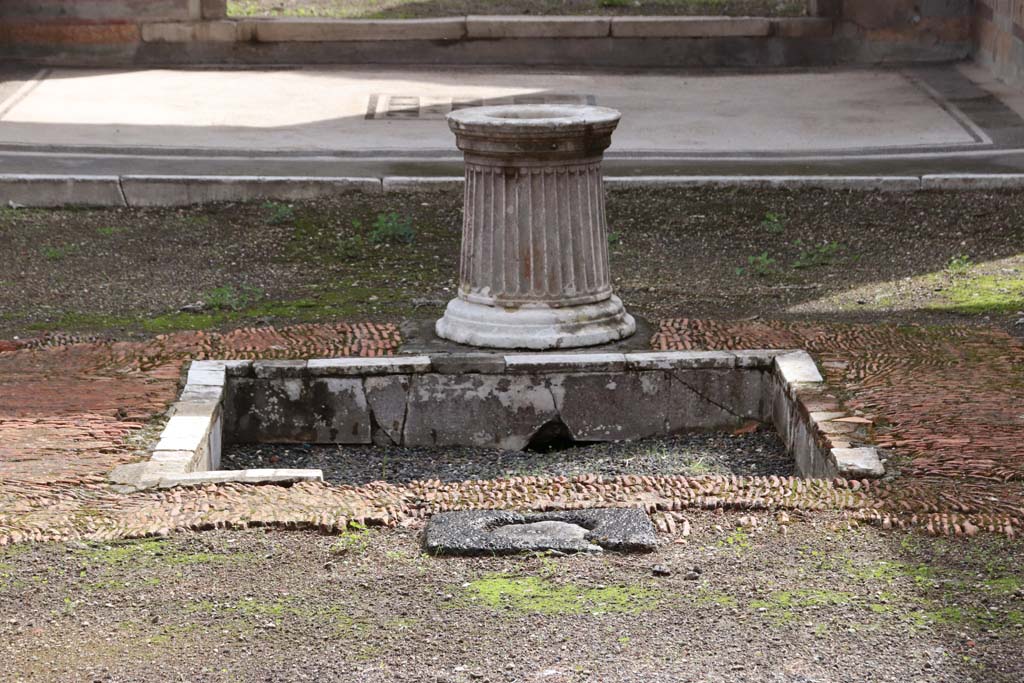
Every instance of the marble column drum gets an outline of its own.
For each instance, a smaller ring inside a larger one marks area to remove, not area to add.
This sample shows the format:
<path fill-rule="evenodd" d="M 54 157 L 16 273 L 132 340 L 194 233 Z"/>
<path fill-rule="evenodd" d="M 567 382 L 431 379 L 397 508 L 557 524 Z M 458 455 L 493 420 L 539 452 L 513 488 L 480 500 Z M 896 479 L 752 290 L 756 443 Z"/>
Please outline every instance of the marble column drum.
<path fill-rule="evenodd" d="M 459 342 L 482 347 L 543 349 L 589 346 L 621 339 L 635 332 L 635 322 L 611 290 L 601 159 L 620 116 L 616 110 L 590 106 L 542 105 L 512 105 L 466 109 L 448 115 L 449 124 L 465 157 L 465 195 L 459 292 L 435 327 L 439 336 Z"/>

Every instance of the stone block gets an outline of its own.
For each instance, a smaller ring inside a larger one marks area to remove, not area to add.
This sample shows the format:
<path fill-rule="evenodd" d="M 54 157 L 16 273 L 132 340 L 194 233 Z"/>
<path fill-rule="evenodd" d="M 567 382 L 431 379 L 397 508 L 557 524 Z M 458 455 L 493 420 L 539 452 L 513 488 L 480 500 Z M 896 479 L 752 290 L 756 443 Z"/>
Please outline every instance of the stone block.
<path fill-rule="evenodd" d="M 323 481 L 323 474 L 321 469 L 283 469 L 249 469 L 240 471 L 242 475 L 241 482 L 252 484 L 277 483 L 295 483 L 303 481 Z"/>
<path fill-rule="evenodd" d="M 207 438 L 205 451 L 201 455 L 199 461 L 195 464 L 194 469 L 203 471 L 214 470 L 218 470 L 221 466 L 221 460 L 223 441 L 223 426 L 224 422 L 222 410 L 217 410 Z"/>
<path fill-rule="evenodd" d="M 479 353 L 455 353 L 451 354 L 431 354 L 431 363 L 435 372 L 446 375 L 477 374 L 500 374 L 505 372 L 506 368 L 504 356 L 499 354 Z"/>
<path fill-rule="evenodd" d="M 270 379 L 299 378 L 307 376 L 307 361 L 299 360 L 262 360 L 253 362 L 253 372 L 255 377 L 261 379 Z"/>
<path fill-rule="evenodd" d="M 431 357 L 420 355 L 372 358 L 355 357 L 347 358 L 317 359 L 310 359 L 307 364 L 309 376 L 366 376 L 392 374 L 407 374 L 427 372 L 431 369 Z"/>
<path fill-rule="evenodd" d="M 610 36 L 610 17 L 564 16 L 512 16 L 470 15 L 466 17 L 466 35 L 471 39 L 540 38 L 593 38 Z"/>
<path fill-rule="evenodd" d="M 432 516 L 424 532 L 424 547 L 428 553 L 447 555 L 499 555 L 548 550 L 563 552 L 598 552 L 603 549 L 626 552 L 651 552 L 657 548 L 657 537 L 651 520 L 643 510 L 636 508 L 596 508 L 576 511 L 557 511 L 527 514 L 505 510 L 475 510 L 446 512 Z"/>
<path fill-rule="evenodd" d="M 871 447 L 863 447 L 859 448 L 831 448 L 831 454 L 835 461 L 839 476 L 853 479 L 860 478 L 876 478 L 884 475 L 885 471 L 876 449 Z"/>
<path fill-rule="evenodd" d="M 227 17 L 227 4 L 226 0 L 201 0 L 200 7 L 201 15 L 203 19 L 221 19 Z"/>
<path fill-rule="evenodd" d="M 224 365 L 225 371 L 227 377 L 243 377 L 252 376 L 253 370 L 253 361 L 249 360 L 229 360 L 225 361 L 214 361 Z"/>
<path fill-rule="evenodd" d="M 332 443 L 365 444 L 371 443 L 371 420 L 361 378 L 320 378 L 312 381 L 309 387 L 313 420 L 314 443 Z"/>
<path fill-rule="evenodd" d="M 380 435 L 374 434 L 374 442 L 382 445 L 393 444 L 402 445 L 409 389 L 411 381 L 409 376 L 401 375 L 388 375 L 384 376 L 369 377 L 364 380 L 364 389 L 368 405 L 375 424 L 387 439 L 380 439 Z"/>
<path fill-rule="evenodd" d="M 349 191 L 376 193 L 381 192 L 381 181 L 377 178 L 324 177 L 320 178 L 272 176 L 228 176 L 126 175 L 121 178 L 121 184 L 124 194 L 122 205 L 147 207 L 166 206 L 184 206 L 214 202 L 255 200 L 259 199 L 294 200 L 311 199 Z"/>
<path fill-rule="evenodd" d="M 577 373 L 551 376 L 550 381 L 559 413 L 563 422 L 577 441 L 611 441 L 632 440 L 665 434 L 670 391 L 670 378 L 666 372 L 622 372 L 589 374 Z"/>
<path fill-rule="evenodd" d="M 0 2 L 0 19 L 7 18 L 16 19 L 21 22 L 30 21 L 70 23 L 79 22 L 85 25 L 125 22 L 143 22 L 184 20 L 195 18 L 198 7 L 196 0 L 43 0 L 30 2 Z"/>
<path fill-rule="evenodd" d="M 166 488 L 211 485 L 233 482 L 252 484 L 274 484 L 295 483 L 306 481 L 323 481 L 322 469 L 248 469 L 246 470 L 221 470 L 217 471 L 185 473 L 177 475 L 168 475 L 160 477 L 157 484 L 159 488 Z"/>
<path fill-rule="evenodd" d="M 181 400 L 172 405 L 173 415 L 193 417 L 205 417 L 211 421 L 216 417 L 220 410 L 221 405 L 219 400 L 198 400 L 189 398 L 189 400 Z"/>
<path fill-rule="evenodd" d="M 7 206 L 11 203 L 27 207 L 90 206 L 125 206 L 117 176 L 79 176 L 0 174 L 0 205 Z"/>
<path fill-rule="evenodd" d="M 776 36 L 782 38 L 802 39 L 815 38 L 825 39 L 832 37 L 834 25 L 833 19 L 821 17 L 791 17 L 772 20 L 772 33 Z"/>
<path fill-rule="evenodd" d="M 223 397 L 225 389 L 221 386 L 211 385 L 186 385 L 179 397 L 179 401 L 184 402 L 200 402 L 213 401 L 220 402 Z"/>
<path fill-rule="evenodd" d="M 204 21 L 196 22 L 150 23 L 141 25 L 141 34 L 143 42 L 165 42 L 176 43 L 199 42 L 235 42 L 238 38 L 238 23 L 234 21 Z"/>
<path fill-rule="evenodd" d="M 654 176 L 608 177 L 605 182 L 609 189 L 624 189 L 658 187 L 687 188 L 739 188 L 762 189 L 787 189 L 791 190 L 812 189 L 897 192 L 916 191 L 921 188 L 921 179 L 916 176 L 850 176 L 846 175 L 824 176 L 815 175 L 787 176 L 760 175 L 756 176 L 742 175 L 709 176 Z"/>
<path fill-rule="evenodd" d="M 671 381 L 667 398 L 667 432 L 672 433 L 700 430 L 732 429 L 749 420 L 766 420 L 767 407 L 763 397 L 763 373 L 756 371 L 740 371 L 724 369 L 684 369 L 667 371 Z"/>
<path fill-rule="evenodd" d="M 195 457 L 195 453 L 191 451 L 180 451 L 158 450 L 151 453 L 150 464 L 159 469 L 160 474 L 182 474 L 191 471 Z"/>
<path fill-rule="evenodd" d="M 226 421 L 228 434 L 235 442 L 321 443 L 367 444 L 371 442 L 371 421 L 361 378 L 321 378 L 310 380 L 298 378 L 274 379 L 254 379 L 238 378 L 232 382 L 232 396 Z"/>
<path fill-rule="evenodd" d="M 224 365 L 208 361 L 193 361 L 190 366 L 187 376 L 187 384 L 194 386 L 224 386 L 226 374 Z"/>
<path fill-rule="evenodd" d="M 730 352 L 735 358 L 737 368 L 750 369 L 762 369 L 767 370 L 772 368 L 775 356 L 790 352 L 790 350 L 780 350 L 762 349 L 760 350 L 739 350 Z"/>
<path fill-rule="evenodd" d="M 724 351 L 667 351 L 663 352 L 645 352 L 625 354 L 627 367 L 634 370 L 664 370 L 706 368 L 732 368 L 736 366 L 736 357 L 733 353 Z"/>
<path fill-rule="evenodd" d="M 466 20 L 461 17 L 390 20 L 364 19 L 351 20 L 341 19 L 320 19 L 314 20 L 278 18 L 267 20 L 257 20 L 246 22 L 254 28 L 255 38 L 258 42 L 318 42 L 355 41 L 460 40 L 466 36 Z"/>
<path fill-rule="evenodd" d="M 382 185 L 384 193 L 397 192 L 419 192 L 442 191 L 461 191 L 464 186 L 464 178 L 460 176 L 440 177 L 385 176 L 382 181 Z"/>
<path fill-rule="evenodd" d="M 776 368 L 783 380 L 788 384 L 805 382 L 810 383 L 819 383 L 824 381 L 811 355 L 804 351 L 797 351 L 775 357 Z"/>
<path fill-rule="evenodd" d="M 528 375 L 503 376 L 476 374 L 453 376 L 427 374 L 412 376 L 403 440 L 406 446 L 442 446 L 469 445 L 517 450 L 525 447 L 536 432 L 547 423 L 558 418 L 553 395 L 548 386 L 534 382 Z"/>
<path fill-rule="evenodd" d="M 140 462 L 116 466 L 108 475 L 108 480 L 114 484 L 126 487 L 128 491 L 139 490 L 156 485 L 159 481 L 161 475 L 158 468 L 150 462 Z"/>
<path fill-rule="evenodd" d="M 771 33 L 772 21 L 764 18 L 738 17 L 664 16 L 617 16 L 611 18 L 611 33 L 612 37 L 637 38 L 712 38 L 735 37 L 760 37 L 767 36 Z"/>
<path fill-rule="evenodd" d="M 187 451 L 193 454 L 203 446 L 211 427 L 212 414 L 198 415 L 189 415 L 175 414 L 170 419 L 161 434 L 155 450 L 160 451 Z"/>
<path fill-rule="evenodd" d="M 1024 188 L 1024 174 L 938 174 L 934 175 L 923 175 L 922 180 L 922 189 L 927 190 L 1015 190 Z"/>
<path fill-rule="evenodd" d="M 616 353 L 540 353 L 536 354 L 509 354 L 504 357 L 506 367 L 509 373 L 550 373 L 573 372 L 622 372 L 626 365 L 626 358 L 624 354 Z"/>

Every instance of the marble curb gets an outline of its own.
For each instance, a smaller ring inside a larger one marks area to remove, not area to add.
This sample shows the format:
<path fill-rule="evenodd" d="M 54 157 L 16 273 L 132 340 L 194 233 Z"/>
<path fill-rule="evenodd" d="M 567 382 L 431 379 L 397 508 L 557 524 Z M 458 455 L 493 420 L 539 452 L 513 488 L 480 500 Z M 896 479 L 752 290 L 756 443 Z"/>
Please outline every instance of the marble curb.
<path fill-rule="evenodd" d="M 645 16 L 577 15 L 526 16 L 522 15 L 465 15 L 459 16 L 413 19 L 349 19 L 309 17 L 241 18 L 220 18 L 204 21 L 169 21 L 143 23 L 140 36 L 145 43 L 314 43 L 388 41 L 446 41 L 590 38 L 657 39 L 687 40 L 717 38 L 826 38 L 832 35 L 833 23 L 830 19 L 801 17 L 764 18 L 760 17 L 649 15 Z"/>
<path fill-rule="evenodd" d="M 850 479 L 878 478 L 885 475 L 886 471 L 879 450 L 873 446 L 873 420 L 844 410 L 838 398 L 829 392 L 823 376 L 811 355 L 802 349 L 775 355 L 773 359 L 775 383 L 771 398 L 773 423 L 789 450 L 797 456 L 797 467 L 804 475 L 822 478 L 840 477 Z"/>
<path fill-rule="evenodd" d="M 0 205 L 11 207 L 52 208 L 68 206 L 128 207 L 185 206 L 217 202 L 235 202 L 261 200 L 297 201 L 335 195 L 340 192 L 385 193 L 457 191 L 464 186 L 464 178 L 451 176 L 369 176 L 347 177 L 283 176 L 153 175 L 106 176 L 102 175 L 0 174 Z M 922 191 L 984 191 L 1024 189 L 1024 174 L 947 174 L 916 176 L 787 175 L 671 176 L 613 176 L 604 178 L 606 189 L 611 191 L 629 189 L 762 189 L 903 192 Z"/>
<path fill-rule="evenodd" d="M 513 448 L 523 448 L 536 429 L 557 417 L 581 440 L 617 440 L 688 429 L 735 429 L 753 420 L 774 425 L 803 476 L 825 478 L 869 478 L 885 476 L 884 457 L 875 447 L 872 418 L 843 409 L 809 352 L 790 349 L 755 349 L 730 351 L 698 351 L 510 353 L 476 352 L 296 360 L 194 360 L 187 369 L 185 384 L 145 462 L 120 466 L 110 473 L 111 481 L 127 490 L 223 483 L 288 483 L 323 480 L 319 471 L 220 471 L 221 448 L 225 435 L 243 440 L 315 443 L 376 443 L 378 438 L 398 444 L 448 443 L 452 445 L 477 444 L 473 439 L 490 439 L 489 433 L 456 428 L 463 420 L 497 429 Z M 672 399 L 677 408 L 665 413 L 664 423 L 649 418 L 660 413 L 657 402 Z M 319 416 L 310 429 L 304 420 L 314 413 Z"/>

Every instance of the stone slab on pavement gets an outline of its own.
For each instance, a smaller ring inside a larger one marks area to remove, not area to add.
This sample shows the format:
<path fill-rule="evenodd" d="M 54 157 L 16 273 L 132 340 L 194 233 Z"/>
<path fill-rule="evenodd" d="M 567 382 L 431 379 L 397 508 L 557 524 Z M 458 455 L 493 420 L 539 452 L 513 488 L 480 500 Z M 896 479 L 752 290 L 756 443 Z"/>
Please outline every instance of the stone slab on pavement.
<path fill-rule="evenodd" d="M 569 553 L 608 550 L 627 552 L 651 552 L 658 546 L 655 529 L 648 515 L 640 508 L 597 508 L 585 510 L 531 513 L 497 510 L 477 510 L 440 513 L 430 518 L 424 533 L 424 546 L 427 552 L 438 555 L 498 555 L 551 550 Z"/>

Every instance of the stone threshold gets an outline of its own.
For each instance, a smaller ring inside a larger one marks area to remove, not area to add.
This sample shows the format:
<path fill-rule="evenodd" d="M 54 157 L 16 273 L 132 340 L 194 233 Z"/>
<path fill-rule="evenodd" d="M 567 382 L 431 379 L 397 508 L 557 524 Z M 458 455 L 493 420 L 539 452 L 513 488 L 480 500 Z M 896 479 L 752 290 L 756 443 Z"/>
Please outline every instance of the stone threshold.
<path fill-rule="evenodd" d="M 833 30 L 833 19 L 818 17 L 787 17 L 781 18 L 702 16 L 563 16 L 469 15 L 463 16 L 417 19 L 242 18 L 192 22 L 147 23 L 141 26 L 141 39 L 147 43 L 232 42 L 280 43 L 299 42 L 396 41 L 443 41 L 554 38 L 651 38 L 674 39 L 737 38 L 830 38 Z"/>
<path fill-rule="evenodd" d="M 171 207 L 255 200 L 299 201 L 337 195 L 342 192 L 389 193 L 462 190 L 464 179 L 460 176 L 392 176 L 336 177 L 301 176 L 133 175 L 0 174 L 0 205 L 39 208 L 74 206 L 99 207 Z M 901 192 L 932 191 L 1011 191 L 1024 189 L 1024 173 L 975 174 L 952 173 L 902 176 L 826 175 L 612 176 L 604 178 L 607 189 L 664 188 L 690 189 L 719 188 Z"/>
<path fill-rule="evenodd" d="M 117 467 L 109 479 L 129 490 L 224 483 L 288 483 L 323 480 L 321 470 L 219 470 L 222 444 L 227 440 L 281 443 L 330 443 L 423 446 L 459 445 L 525 448 L 535 435 L 554 424 L 568 431 L 576 441 L 620 441 L 695 430 L 732 430 L 760 422 L 772 424 L 793 456 L 800 475 L 813 478 L 866 478 L 883 476 L 885 470 L 873 441 L 870 420 L 848 413 L 829 390 L 809 353 L 798 350 L 751 350 L 620 353 L 468 353 L 275 361 L 194 361 L 189 368 L 186 385 L 147 461 Z"/>

